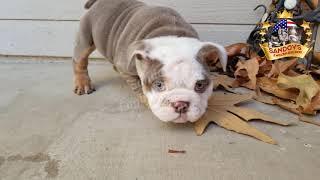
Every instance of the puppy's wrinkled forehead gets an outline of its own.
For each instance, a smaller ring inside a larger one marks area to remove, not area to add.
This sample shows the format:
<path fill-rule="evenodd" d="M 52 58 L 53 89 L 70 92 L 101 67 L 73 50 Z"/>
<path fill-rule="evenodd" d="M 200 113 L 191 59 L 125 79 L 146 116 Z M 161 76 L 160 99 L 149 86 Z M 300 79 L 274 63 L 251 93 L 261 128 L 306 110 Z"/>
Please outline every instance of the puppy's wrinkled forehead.
<path fill-rule="evenodd" d="M 185 38 L 176 39 L 168 38 L 162 38 L 160 39 L 155 39 L 151 41 L 145 41 L 152 47 L 150 50 L 148 56 L 153 60 L 154 64 L 161 64 L 161 69 L 156 69 L 160 71 L 161 76 L 166 77 L 167 81 L 171 81 L 170 84 L 176 87 L 181 87 L 179 86 L 187 87 L 193 85 L 194 81 L 204 79 L 208 72 L 204 65 L 197 57 L 199 50 L 201 46 L 201 42 L 195 39 Z"/>
<path fill-rule="evenodd" d="M 142 44 L 140 42 L 139 48 L 141 49 L 136 50 L 134 54 L 137 60 L 137 66 L 138 73 L 144 85 L 147 85 L 158 79 L 165 81 L 171 86 L 170 89 L 179 87 L 188 88 L 193 88 L 195 82 L 197 81 L 207 79 L 209 71 L 207 67 L 208 65 L 207 60 L 217 61 L 221 54 L 220 49 L 211 44 L 205 43 L 193 38 L 173 37 L 169 36 L 167 37 L 163 37 L 144 40 Z"/>
<path fill-rule="evenodd" d="M 199 80 L 203 80 L 207 78 L 208 72 L 205 67 L 192 57 L 181 57 L 181 60 L 180 58 L 166 64 L 163 67 L 162 71 L 165 76 L 169 78 L 173 87 L 175 87 L 192 88 L 195 82 Z"/>

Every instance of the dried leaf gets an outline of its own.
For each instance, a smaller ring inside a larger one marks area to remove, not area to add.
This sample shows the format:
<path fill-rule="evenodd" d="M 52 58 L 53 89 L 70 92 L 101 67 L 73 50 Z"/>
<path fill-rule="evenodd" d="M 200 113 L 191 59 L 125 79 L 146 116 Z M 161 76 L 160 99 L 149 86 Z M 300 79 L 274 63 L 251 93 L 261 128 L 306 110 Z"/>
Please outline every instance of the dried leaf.
<path fill-rule="evenodd" d="M 209 102 L 209 106 L 221 107 L 228 106 L 232 106 L 237 104 L 246 102 L 252 100 L 253 95 L 251 94 L 242 94 L 244 95 L 237 94 L 225 93 L 217 92 L 210 98 Z"/>
<path fill-rule="evenodd" d="M 273 65 L 272 61 L 265 59 L 260 63 L 259 67 L 259 71 L 258 74 L 260 75 L 264 75 L 271 71 Z"/>
<path fill-rule="evenodd" d="M 313 124 L 319 126 L 320 126 L 320 121 L 317 121 L 313 118 L 305 116 L 299 116 L 299 120 L 307 123 Z"/>
<path fill-rule="evenodd" d="M 264 93 L 263 94 L 257 95 L 254 96 L 253 99 L 259 102 L 271 105 L 275 105 L 274 100 L 273 102 L 273 97 Z"/>
<path fill-rule="evenodd" d="M 291 77 L 280 74 L 278 78 L 277 84 L 279 88 L 286 89 L 294 88 L 299 89 L 299 94 L 295 101 L 298 106 L 302 105 L 302 106 L 310 103 L 313 97 L 319 92 L 320 88 L 319 86 L 313 78 L 309 75 L 302 75 L 294 77 Z"/>
<path fill-rule="evenodd" d="M 283 72 L 287 71 L 292 68 L 297 64 L 297 59 L 292 59 L 294 60 L 288 60 L 284 61 L 276 60 L 274 64 L 273 63 L 272 68 L 271 70 L 267 76 L 267 77 L 271 78 L 269 77 L 276 77 L 280 75 L 278 74 L 285 73 Z"/>
<path fill-rule="evenodd" d="M 251 58 L 256 57 L 258 56 L 256 52 L 252 49 L 251 45 L 250 45 L 246 43 L 237 43 L 225 47 L 225 48 L 227 52 L 228 57 L 231 58 L 237 56 L 242 56 L 247 58 Z"/>
<path fill-rule="evenodd" d="M 297 73 L 297 72 L 291 69 L 289 69 L 286 73 L 286 75 L 291 76 L 291 77 L 303 75 L 301 73 Z"/>
<path fill-rule="evenodd" d="M 303 113 L 307 114 L 316 115 L 316 113 L 319 109 L 320 111 L 320 93 L 319 93 L 314 97 L 312 98 L 311 103 L 307 104 L 308 105 L 303 106 Z"/>
<path fill-rule="evenodd" d="M 244 61 L 239 61 L 237 65 L 236 64 L 237 69 L 234 74 L 235 78 L 236 76 L 236 81 L 242 86 L 246 87 L 250 89 L 256 89 L 256 75 L 258 74 L 259 68 L 259 58 L 257 57 Z"/>
<path fill-rule="evenodd" d="M 229 107 L 227 108 L 229 112 L 231 112 L 236 115 L 247 121 L 262 119 L 264 121 L 280 125 L 287 126 L 291 124 L 289 122 L 277 120 L 271 117 L 257 111 L 255 111 L 251 109 L 233 106 L 234 107 Z"/>
<path fill-rule="evenodd" d="M 310 70 L 306 71 L 306 72 L 314 75 L 318 75 L 319 77 L 320 73 L 320 69 L 319 65 L 316 65 L 312 64 Z"/>
<path fill-rule="evenodd" d="M 273 102 L 280 107 L 288 111 L 299 115 L 300 114 L 302 113 L 299 110 L 299 106 L 297 106 L 294 102 L 290 101 L 283 100 L 278 98 L 273 98 Z"/>
<path fill-rule="evenodd" d="M 283 100 L 265 93 L 260 93 L 262 94 L 255 95 L 254 98 L 255 100 L 266 104 L 273 105 L 277 105 L 282 108 L 288 111 L 292 112 L 296 114 L 301 114 L 299 106 L 296 105 L 293 101 L 287 100 Z"/>
<path fill-rule="evenodd" d="M 318 75 L 318 76 L 320 75 L 320 71 L 319 66 L 315 65 L 312 64 L 310 70 L 307 70 L 306 65 L 302 64 L 298 64 L 297 66 L 296 64 L 295 70 L 296 70 L 301 73 L 308 74 Z"/>
<path fill-rule="evenodd" d="M 290 100 L 283 100 L 273 96 L 269 95 L 265 93 L 260 93 L 262 94 L 256 95 L 253 98 L 257 101 L 267 104 L 273 105 L 277 105 L 282 108 L 286 110 L 296 114 L 300 114 L 302 113 L 312 115 L 316 115 L 317 110 L 320 110 L 320 93 L 319 93 L 312 99 L 311 103 L 304 107 L 300 107 Z"/>
<path fill-rule="evenodd" d="M 306 67 L 306 65 L 304 64 L 300 64 L 296 65 L 295 69 L 299 71 L 299 72 L 306 73 L 307 72 Z"/>
<path fill-rule="evenodd" d="M 234 80 L 235 79 L 225 75 L 214 75 L 212 78 L 214 85 L 213 89 L 214 88 L 215 89 L 219 86 L 221 86 L 228 91 L 232 91 L 232 89 L 231 89 L 233 86 L 232 87 Z"/>
<path fill-rule="evenodd" d="M 208 110 L 209 112 L 204 119 L 206 120 L 199 120 L 195 125 L 195 129 L 197 134 L 200 135 L 203 133 L 206 127 L 211 121 L 224 128 L 239 133 L 247 135 L 252 136 L 264 142 L 272 144 L 278 144 L 272 138 L 265 134 L 261 132 L 236 116 L 226 111 L 221 111 L 213 109 L 212 110 Z M 213 120 L 208 120 L 210 119 L 215 119 Z"/>
<path fill-rule="evenodd" d="M 213 122 L 220 126 L 225 128 L 239 133 L 248 135 L 256 138 L 267 143 L 276 144 L 276 142 L 270 137 L 251 126 L 246 122 L 241 119 L 248 121 L 257 119 L 282 125 L 289 125 L 289 123 L 273 119 L 273 118 L 263 114 L 246 108 L 236 107 L 235 105 L 252 99 L 252 95 L 250 94 L 245 95 L 216 93 L 217 94 L 213 95 L 209 102 L 208 109 L 204 116 L 200 120 L 196 122 L 194 127 L 197 135 L 202 135 L 210 122 Z"/>
<path fill-rule="evenodd" d="M 310 72 L 311 74 L 320 75 L 320 69 L 317 69 L 313 70 Z"/>
<path fill-rule="evenodd" d="M 298 96 L 299 92 L 298 90 L 288 89 L 280 89 L 277 85 L 277 81 L 270 78 L 265 77 L 261 77 L 257 79 L 257 84 L 261 90 L 265 91 L 266 92 L 274 95 L 283 99 L 293 100 L 294 102 Z"/>

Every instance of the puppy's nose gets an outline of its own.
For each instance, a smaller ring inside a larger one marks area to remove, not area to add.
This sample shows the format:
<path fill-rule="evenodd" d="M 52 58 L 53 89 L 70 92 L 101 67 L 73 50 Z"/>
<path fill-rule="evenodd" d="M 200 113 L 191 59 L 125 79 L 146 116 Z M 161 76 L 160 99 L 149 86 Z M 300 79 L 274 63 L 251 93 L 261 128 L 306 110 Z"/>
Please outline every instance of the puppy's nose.
<path fill-rule="evenodd" d="M 179 101 L 171 103 L 171 105 L 175 110 L 176 113 L 186 113 L 188 110 L 190 103 L 191 102 L 182 101 Z"/>

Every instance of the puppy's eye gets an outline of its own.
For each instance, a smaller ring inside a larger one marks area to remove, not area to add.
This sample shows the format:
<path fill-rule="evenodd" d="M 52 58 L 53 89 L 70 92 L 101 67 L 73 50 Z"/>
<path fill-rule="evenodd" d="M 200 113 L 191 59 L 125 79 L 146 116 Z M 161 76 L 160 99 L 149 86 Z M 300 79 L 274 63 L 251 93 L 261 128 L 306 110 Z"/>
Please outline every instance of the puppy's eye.
<path fill-rule="evenodd" d="M 165 90 L 165 84 L 163 80 L 157 80 L 152 83 L 152 88 L 155 90 L 160 92 Z"/>
<path fill-rule="evenodd" d="M 195 91 L 198 93 L 204 93 L 209 84 L 209 80 L 205 79 L 207 80 L 200 80 L 196 82 L 195 87 Z"/>

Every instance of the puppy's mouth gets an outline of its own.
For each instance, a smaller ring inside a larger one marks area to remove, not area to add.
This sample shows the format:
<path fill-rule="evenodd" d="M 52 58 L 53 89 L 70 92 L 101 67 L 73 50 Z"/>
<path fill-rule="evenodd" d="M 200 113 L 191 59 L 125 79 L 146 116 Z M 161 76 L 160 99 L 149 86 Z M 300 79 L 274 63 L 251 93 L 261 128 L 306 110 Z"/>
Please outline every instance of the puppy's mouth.
<path fill-rule="evenodd" d="M 175 119 L 171 122 L 178 123 L 184 123 L 188 122 L 187 114 L 186 113 L 183 113 L 179 114 L 179 116 Z"/>

